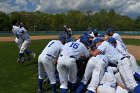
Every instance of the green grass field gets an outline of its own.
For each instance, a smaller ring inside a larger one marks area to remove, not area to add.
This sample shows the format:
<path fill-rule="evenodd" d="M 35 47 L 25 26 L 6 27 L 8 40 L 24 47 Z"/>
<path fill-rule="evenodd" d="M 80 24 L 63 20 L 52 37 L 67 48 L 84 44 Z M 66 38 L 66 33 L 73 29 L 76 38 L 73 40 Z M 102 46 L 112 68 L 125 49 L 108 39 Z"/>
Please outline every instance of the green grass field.
<path fill-rule="evenodd" d="M 133 45 L 140 46 L 140 39 L 123 39 L 124 43 L 128 45 Z"/>
<path fill-rule="evenodd" d="M 30 45 L 29 49 L 33 50 L 37 55 L 37 57 L 30 62 L 27 62 L 20 64 L 16 62 L 17 58 L 18 50 L 19 52 L 17 45 L 16 46 L 15 42 L 8 42 L 0 43 L 0 76 L 0 93 L 36 93 L 37 89 L 37 58 L 38 56 L 42 51 L 48 42 L 50 40 L 38 40 L 36 41 L 32 41 L 31 45 Z M 135 45 L 135 44 L 130 41 L 132 41 L 134 40 L 130 40 L 127 44 L 131 44 L 131 43 Z M 47 88 L 47 90 L 50 90 L 48 85 L 43 86 Z M 139 45 L 139 44 L 136 43 L 136 45 Z M 46 92 L 49 93 L 51 92 Z"/>

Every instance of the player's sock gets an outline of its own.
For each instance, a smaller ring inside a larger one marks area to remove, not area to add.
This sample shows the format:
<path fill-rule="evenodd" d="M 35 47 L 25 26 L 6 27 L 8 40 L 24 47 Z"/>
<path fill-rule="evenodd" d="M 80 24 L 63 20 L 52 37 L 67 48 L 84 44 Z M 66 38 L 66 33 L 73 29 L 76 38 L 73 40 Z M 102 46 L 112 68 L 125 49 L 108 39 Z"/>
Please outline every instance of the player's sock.
<path fill-rule="evenodd" d="M 24 53 L 19 53 L 18 56 L 19 58 L 24 57 Z"/>
<path fill-rule="evenodd" d="M 70 88 L 70 93 L 74 92 L 76 89 L 75 83 L 71 83 Z"/>
<path fill-rule="evenodd" d="M 135 88 L 135 90 L 134 88 L 135 93 L 140 93 L 140 84 L 138 84 Z"/>
<path fill-rule="evenodd" d="M 28 49 L 25 49 L 25 53 L 28 55 L 32 53 L 32 51 Z"/>
<path fill-rule="evenodd" d="M 133 75 L 136 81 L 140 82 L 140 73 L 139 75 L 136 71 Z"/>
<path fill-rule="evenodd" d="M 96 93 L 90 90 L 88 90 L 88 93 Z"/>
<path fill-rule="evenodd" d="M 85 84 L 81 82 L 79 85 L 78 90 L 77 88 L 76 93 L 81 93 L 85 86 Z"/>
<path fill-rule="evenodd" d="M 61 88 L 61 93 L 67 93 L 67 89 L 65 89 Z"/>
<path fill-rule="evenodd" d="M 42 81 L 42 79 L 38 79 L 38 89 L 42 90 L 43 79 Z"/>
<path fill-rule="evenodd" d="M 56 90 L 56 84 L 51 84 L 51 87 L 52 93 L 57 93 Z"/>

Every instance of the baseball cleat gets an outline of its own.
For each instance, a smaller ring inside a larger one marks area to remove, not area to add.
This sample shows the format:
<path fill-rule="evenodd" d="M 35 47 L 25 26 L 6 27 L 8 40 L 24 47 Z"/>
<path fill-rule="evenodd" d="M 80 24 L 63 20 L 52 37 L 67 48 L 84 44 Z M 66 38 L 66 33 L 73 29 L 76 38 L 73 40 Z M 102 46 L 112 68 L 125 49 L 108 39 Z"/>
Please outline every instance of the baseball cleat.
<path fill-rule="evenodd" d="M 38 93 L 45 93 L 45 90 L 44 89 L 40 90 L 42 89 L 38 89 L 37 92 Z"/>
<path fill-rule="evenodd" d="M 31 54 L 34 59 L 36 57 L 36 53 L 32 52 Z"/>
<path fill-rule="evenodd" d="M 21 61 L 18 57 L 17 62 L 18 63 L 22 62 Z"/>

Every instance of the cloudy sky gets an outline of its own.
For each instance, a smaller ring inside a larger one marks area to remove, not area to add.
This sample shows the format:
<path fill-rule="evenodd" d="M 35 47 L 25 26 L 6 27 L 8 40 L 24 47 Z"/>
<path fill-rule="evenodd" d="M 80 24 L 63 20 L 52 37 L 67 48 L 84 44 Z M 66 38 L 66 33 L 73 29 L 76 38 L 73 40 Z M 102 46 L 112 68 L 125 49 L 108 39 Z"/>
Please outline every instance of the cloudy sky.
<path fill-rule="evenodd" d="M 38 10 L 39 11 L 50 13 L 56 13 L 67 12 L 67 11 L 75 9 L 84 11 L 89 10 L 91 10 L 97 12 L 101 9 L 107 9 L 105 10 L 113 9 L 118 13 L 124 15 L 129 15 L 131 17 L 135 17 L 140 16 L 140 0 L 0 0 L 0 11 L 5 11 L 3 12 L 9 13 L 13 11 L 29 11 L 29 12 Z"/>

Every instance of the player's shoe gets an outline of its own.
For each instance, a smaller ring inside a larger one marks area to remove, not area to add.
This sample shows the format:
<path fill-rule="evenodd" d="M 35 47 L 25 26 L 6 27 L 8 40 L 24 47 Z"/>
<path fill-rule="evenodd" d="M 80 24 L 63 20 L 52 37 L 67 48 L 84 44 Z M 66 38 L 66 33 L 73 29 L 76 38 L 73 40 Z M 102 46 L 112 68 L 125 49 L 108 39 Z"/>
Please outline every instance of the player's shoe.
<path fill-rule="evenodd" d="M 42 89 L 38 89 L 37 92 L 38 93 L 45 93 L 45 90 L 44 89 L 40 90 Z"/>
<path fill-rule="evenodd" d="M 29 56 L 30 57 L 26 58 L 26 61 L 31 61 L 31 57 Z"/>
<path fill-rule="evenodd" d="M 17 63 L 20 63 L 21 61 L 21 59 L 19 57 L 17 60 Z"/>
<path fill-rule="evenodd" d="M 17 63 L 21 63 L 25 61 L 25 59 L 26 58 L 22 57 L 17 59 Z"/>
<path fill-rule="evenodd" d="M 36 53 L 32 52 L 31 54 L 34 59 L 36 57 Z"/>

